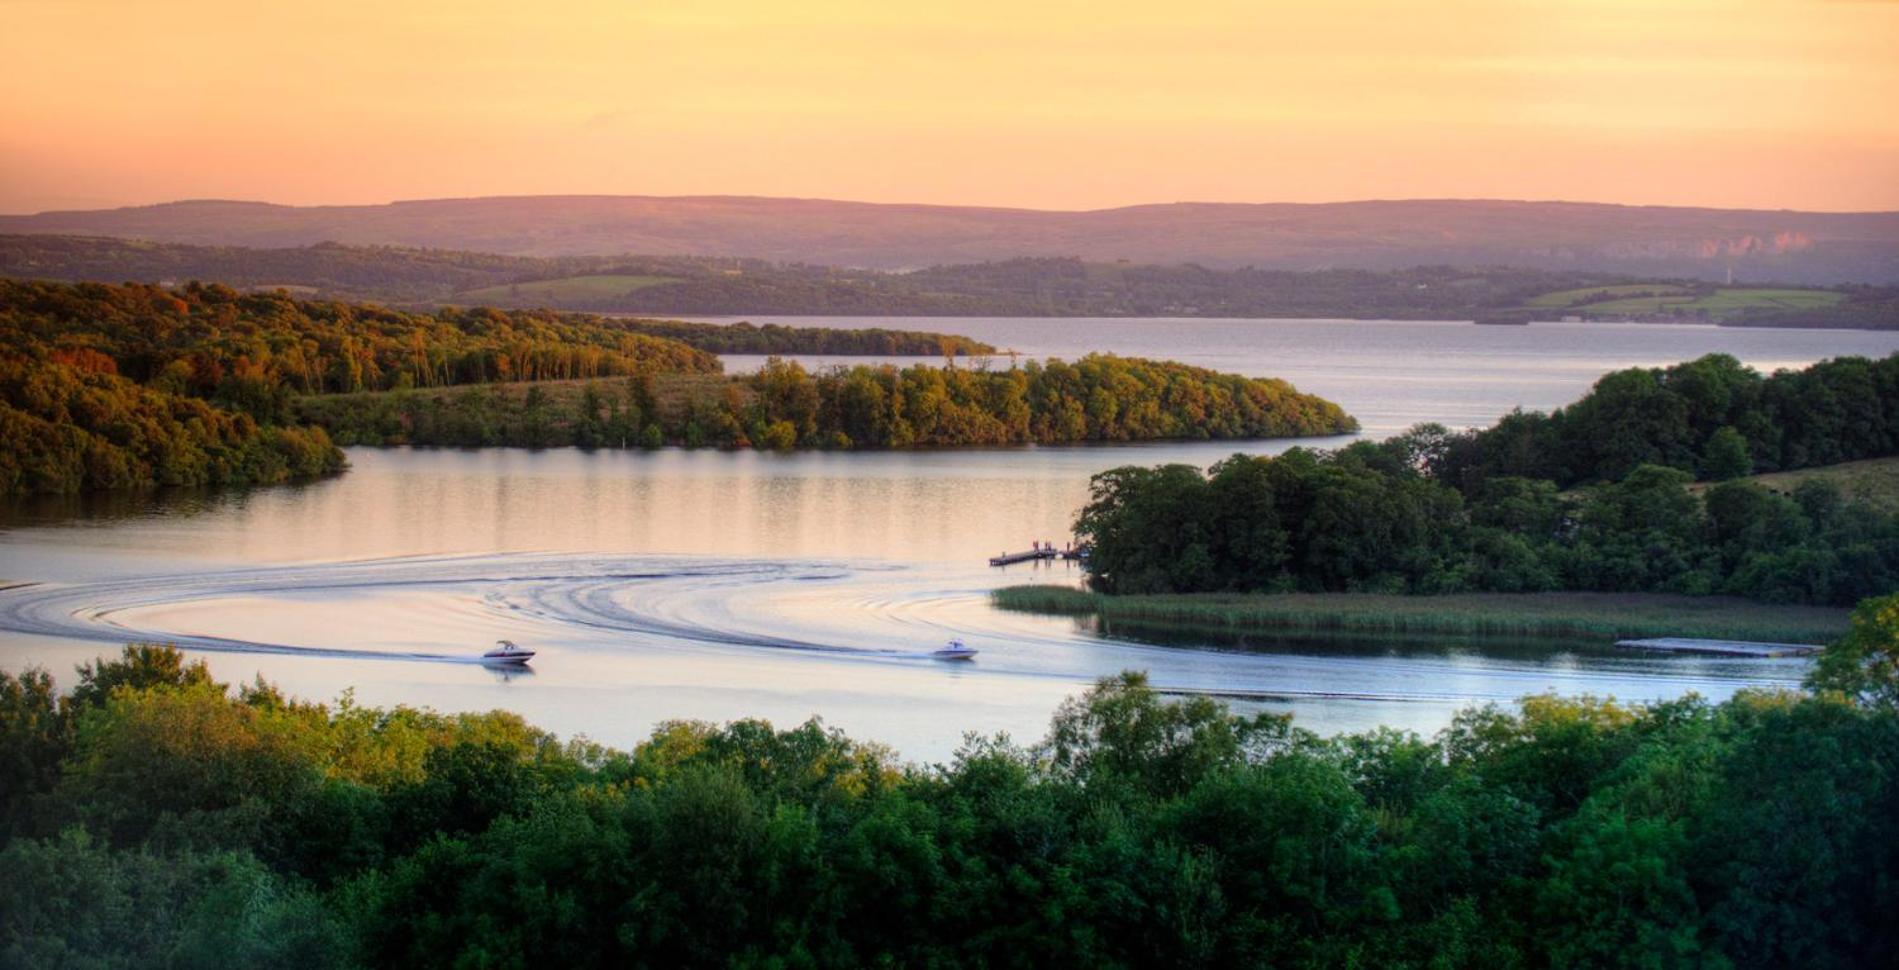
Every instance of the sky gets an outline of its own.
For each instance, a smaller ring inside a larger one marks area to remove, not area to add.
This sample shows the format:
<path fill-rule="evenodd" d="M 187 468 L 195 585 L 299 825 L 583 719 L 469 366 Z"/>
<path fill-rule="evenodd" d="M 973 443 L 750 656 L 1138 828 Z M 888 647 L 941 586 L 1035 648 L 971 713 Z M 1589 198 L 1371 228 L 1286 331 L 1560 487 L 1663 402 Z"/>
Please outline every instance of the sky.
<path fill-rule="evenodd" d="M 1873 0 L 1208 0 L 1048 2 L 857 0 L 378 0 L 0 0 L 0 212 L 92 208 L 204 197 L 326 205 L 505 193 L 732 194 L 1079 209 L 1174 201 L 1309 202 L 1372 198 L 1517 198 L 1822 210 L 1899 210 L 1899 3 Z"/>

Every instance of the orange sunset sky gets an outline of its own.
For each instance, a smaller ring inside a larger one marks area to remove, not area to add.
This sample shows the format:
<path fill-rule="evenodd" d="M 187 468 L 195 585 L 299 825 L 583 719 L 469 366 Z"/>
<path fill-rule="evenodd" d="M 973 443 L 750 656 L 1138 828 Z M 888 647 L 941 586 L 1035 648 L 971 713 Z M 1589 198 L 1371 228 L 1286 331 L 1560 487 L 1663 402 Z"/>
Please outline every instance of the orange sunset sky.
<path fill-rule="evenodd" d="M 583 193 L 796 195 L 868 200 L 1079 208 L 1181 200 L 1300 201 L 1411 197 L 1495 197 L 1838 210 L 1899 208 L 1899 3 L 1832 0 L 1293 0 L 1289 2 L 913 2 L 594 0 L 279 3 L 268 0 L 0 0 L 0 212 L 97 207 L 214 196 L 306 204 L 492 194 Z"/>

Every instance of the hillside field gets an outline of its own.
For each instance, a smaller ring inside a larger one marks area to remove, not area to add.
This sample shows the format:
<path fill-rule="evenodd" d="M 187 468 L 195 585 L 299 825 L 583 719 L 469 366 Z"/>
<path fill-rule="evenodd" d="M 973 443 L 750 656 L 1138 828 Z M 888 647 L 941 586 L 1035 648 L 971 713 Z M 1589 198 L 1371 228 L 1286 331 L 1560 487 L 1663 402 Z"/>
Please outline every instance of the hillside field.
<path fill-rule="evenodd" d="M 1525 301 L 1525 306 L 1535 308 L 1566 308 L 1588 303 L 1593 299 L 1606 295 L 1615 298 L 1675 295 L 1691 292 L 1688 287 L 1676 284 L 1637 283 L 1633 284 L 1594 286 L 1564 290 L 1543 294 Z"/>
<path fill-rule="evenodd" d="M 1590 318 L 1619 317 L 1679 316 L 1721 321 L 1739 317 L 1751 312 L 1825 309 L 1839 305 L 1847 296 L 1842 291 L 1759 287 L 1716 287 L 1704 290 L 1677 284 L 1629 284 L 1566 290 L 1543 294 L 1525 301 L 1525 309 L 1549 311 L 1557 310 Z"/>
<path fill-rule="evenodd" d="M 1789 493 L 1804 480 L 1826 480 L 1835 483 L 1848 500 L 1863 500 L 1885 511 L 1899 513 L 1899 457 L 1885 457 L 1789 471 L 1758 474 L 1745 479 L 1778 492 Z"/>

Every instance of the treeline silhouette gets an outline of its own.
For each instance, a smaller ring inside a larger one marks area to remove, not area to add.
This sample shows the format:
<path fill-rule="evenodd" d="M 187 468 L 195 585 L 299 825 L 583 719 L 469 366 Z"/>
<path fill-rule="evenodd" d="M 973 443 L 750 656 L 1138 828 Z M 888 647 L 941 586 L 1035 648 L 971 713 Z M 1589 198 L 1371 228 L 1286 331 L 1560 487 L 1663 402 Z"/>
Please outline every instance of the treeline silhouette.
<path fill-rule="evenodd" d="M 1803 481 L 1788 497 L 1747 482 L 1726 482 L 1697 494 L 1688 489 L 1696 471 L 1722 479 L 1745 474 L 1754 466 L 1752 442 L 1780 468 L 1893 454 L 1891 381 L 1899 360 L 1842 359 L 1765 379 L 1720 356 L 1661 371 L 1632 370 L 1606 376 L 1588 397 L 1551 417 L 1516 414 L 1494 429 L 1461 435 L 1428 425 L 1381 443 L 1359 442 L 1332 454 L 1295 449 L 1277 457 L 1236 456 L 1206 472 L 1184 465 L 1118 468 L 1096 476 L 1075 533 L 1091 547 L 1090 580 L 1102 592 L 1327 591 L 1430 593 L 1577 590 L 1737 595 L 1771 602 L 1845 604 L 1899 587 L 1899 519 L 1864 503 L 1844 501 L 1836 485 L 1822 480 Z"/>
<path fill-rule="evenodd" d="M 507 713 L 459 714 L 295 702 L 259 679 L 232 692 L 174 650 L 139 646 L 83 669 L 65 698 L 42 669 L 0 674 L 0 955 L 7 966 L 1176 966 L 1607 966 L 1639 959 L 1732 966 L 1880 966 L 1899 945 L 1890 903 L 1899 857 L 1899 693 L 1890 672 L 1899 597 L 1866 603 L 1851 633 L 1824 656 L 1810 693 L 1744 691 L 1720 705 L 1696 697 L 1645 706 L 1548 695 L 1464 711 L 1433 738 L 1387 729 L 1321 739 L 1276 714 L 1237 715 L 1211 699 L 1165 700 L 1136 672 L 1107 679 L 1055 712 L 1047 739 L 1030 747 L 975 734 L 943 765 L 912 765 L 813 721 L 786 731 L 760 721 L 663 724 L 631 752 L 556 738 Z"/>
<path fill-rule="evenodd" d="M 644 446 L 873 449 L 1196 438 L 1224 439 L 1326 435 L 1355 431 L 1357 423 L 1336 405 L 1277 380 L 1245 378 L 1169 362 L 1091 355 L 1075 363 L 1035 362 L 1000 370 L 921 366 L 857 366 L 808 371 L 799 364 L 774 359 L 753 376 L 715 379 L 685 375 L 647 375 L 628 380 L 302 399 L 299 418 L 324 427 L 343 444 L 484 445 L 614 447 Z"/>

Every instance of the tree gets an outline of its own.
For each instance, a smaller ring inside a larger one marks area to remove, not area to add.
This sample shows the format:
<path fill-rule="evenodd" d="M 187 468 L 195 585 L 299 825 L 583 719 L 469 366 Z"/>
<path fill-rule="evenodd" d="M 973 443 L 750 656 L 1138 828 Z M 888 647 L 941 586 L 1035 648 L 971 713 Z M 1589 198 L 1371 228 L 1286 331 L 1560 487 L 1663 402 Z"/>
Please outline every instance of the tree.
<path fill-rule="evenodd" d="M 102 706 L 117 689 L 142 690 L 160 687 L 214 686 L 221 691 L 223 687 L 212 679 L 204 660 L 185 661 L 183 653 L 170 644 L 133 643 L 125 646 L 118 659 L 83 663 L 78 667 L 79 681 L 71 696 L 72 703 L 82 709 Z"/>
<path fill-rule="evenodd" d="M 1899 710 L 1899 593 L 1863 601 L 1854 611 L 1847 634 L 1824 650 L 1808 680 L 1809 686 L 1817 689 L 1838 691 L 1865 704 Z"/>
<path fill-rule="evenodd" d="M 1290 717 L 1263 713 L 1251 718 L 1232 716 L 1223 706 L 1201 696 L 1178 702 L 1163 702 L 1149 685 L 1145 673 L 1130 672 L 1100 680 L 1087 694 L 1065 701 L 1055 714 L 1044 750 L 1053 769 L 1061 775 L 1110 790 L 1116 785 L 1130 784 L 1147 793 L 1162 795 L 1182 793 L 1216 770 L 1235 767 L 1262 756 L 1270 746 L 1287 739 Z"/>
<path fill-rule="evenodd" d="M 1754 467 L 1746 438 L 1732 426 L 1723 426 L 1712 435 L 1704 448 L 1702 465 L 1704 478 L 1713 481 L 1725 481 L 1751 474 Z"/>
<path fill-rule="evenodd" d="M 51 790 L 59 774 L 59 766 L 73 746 L 73 723 L 71 705 L 62 705 L 49 674 L 43 669 L 29 668 L 16 677 L 0 670 L 0 844 L 22 820 L 28 799 Z"/>

